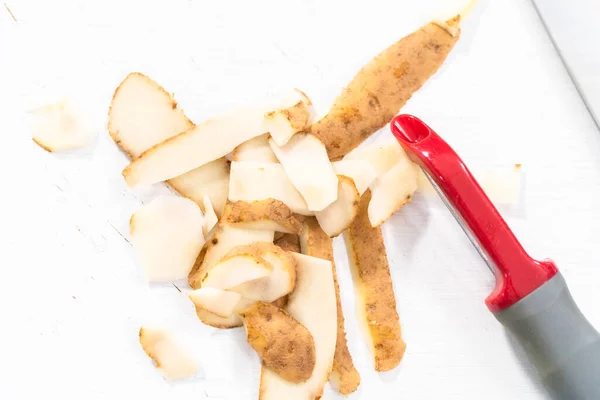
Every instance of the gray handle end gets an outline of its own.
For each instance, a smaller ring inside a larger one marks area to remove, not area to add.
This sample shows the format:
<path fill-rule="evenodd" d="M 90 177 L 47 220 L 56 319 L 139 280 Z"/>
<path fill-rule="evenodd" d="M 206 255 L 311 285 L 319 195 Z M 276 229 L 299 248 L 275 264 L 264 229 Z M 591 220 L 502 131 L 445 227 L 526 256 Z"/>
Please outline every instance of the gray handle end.
<path fill-rule="evenodd" d="M 582 314 L 575 303 L 561 274 L 558 274 L 532 293 L 509 308 L 493 315 L 509 330 L 526 352 L 552 397 L 556 399 L 581 400 L 600 400 L 600 335 Z"/>

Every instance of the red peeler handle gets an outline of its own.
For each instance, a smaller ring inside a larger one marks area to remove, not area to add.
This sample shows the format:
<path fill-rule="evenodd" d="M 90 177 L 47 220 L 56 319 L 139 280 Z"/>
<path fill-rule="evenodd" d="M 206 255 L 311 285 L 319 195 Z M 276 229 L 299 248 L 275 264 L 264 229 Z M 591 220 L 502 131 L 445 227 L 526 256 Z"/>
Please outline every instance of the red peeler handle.
<path fill-rule="evenodd" d="M 492 312 L 504 310 L 530 294 L 549 280 L 559 271 L 551 260 L 539 261 L 532 259 L 525 251 L 504 220 L 476 181 L 460 158 L 449 145 L 428 126 L 416 117 L 409 115 L 399 115 L 393 119 L 390 126 L 393 133 L 412 161 L 419 165 L 435 182 L 443 192 L 453 207 L 458 212 L 495 266 L 496 287 L 486 300 L 486 304 Z"/>

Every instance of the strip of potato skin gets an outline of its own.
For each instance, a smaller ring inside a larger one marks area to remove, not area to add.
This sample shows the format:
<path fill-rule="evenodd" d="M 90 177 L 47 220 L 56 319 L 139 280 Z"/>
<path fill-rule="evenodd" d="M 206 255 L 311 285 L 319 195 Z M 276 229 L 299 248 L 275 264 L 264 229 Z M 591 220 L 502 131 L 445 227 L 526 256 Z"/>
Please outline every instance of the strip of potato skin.
<path fill-rule="evenodd" d="M 310 379 L 315 365 L 315 344 L 312 336 L 305 326 L 292 317 L 284 310 L 263 302 L 258 302 L 241 311 L 240 315 L 244 321 L 244 325 L 246 329 L 248 343 L 257 353 L 261 357 L 264 367 L 269 368 L 274 371 L 287 381 L 295 383 L 300 383 Z"/>
<path fill-rule="evenodd" d="M 344 395 L 348 395 L 356 390 L 360 384 L 360 376 L 353 363 L 352 357 L 347 346 L 347 341 L 345 333 L 345 321 L 340 299 L 340 293 L 335 266 L 333 254 L 332 240 L 320 227 L 315 217 L 305 217 L 304 224 L 301 240 L 302 253 L 311 256 L 329 260 L 332 264 L 337 306 L 337 339 L 332 372 L 330 376 L 330 382 L 335 389 L 340 393 Z"/>
<path fill-rule="evenodd" d="M 252 202 L 238 201 L 231 203 L 224 214 L 224 223 L 232 224 L 257 222 L 270 220 L 277 223 L 292 232 L 297 234 L 301 231 L 302 225 L 300 221 L 284 203 L 275 199 L 266 199 Z"/>
<path fill-rule="evenodd" d="M 330 112 L 322 119 L 312 125 L 309 131 L 325 144 L 330 159 L 339 159 L 356 147 L 373 133 L 387 124 L 399 111 L 410 98 L 442 65 L 460 36 L 460 30 L 454 37 L 436 23 L 430 22 L 392 45 L 378 55 L 362 68 L 336 100 Z"/>
<path fill-rule="evenodd" d="M 406 345 L 402 338 L 399 318 L 396 308 L 396 303 L 381 227 L 372 227 L 368 217 L 368 205 L 371 198 L 371 193 L 368 189 L 361 199 L 358 215 L 350 226 L 346 235 L 346 242 L 356 291 L 357 306 L 366 319 L 366 324 L 372 344 L 376 371 L 382 372 L 391 370 L 399 364 L 405 352 Z"/>

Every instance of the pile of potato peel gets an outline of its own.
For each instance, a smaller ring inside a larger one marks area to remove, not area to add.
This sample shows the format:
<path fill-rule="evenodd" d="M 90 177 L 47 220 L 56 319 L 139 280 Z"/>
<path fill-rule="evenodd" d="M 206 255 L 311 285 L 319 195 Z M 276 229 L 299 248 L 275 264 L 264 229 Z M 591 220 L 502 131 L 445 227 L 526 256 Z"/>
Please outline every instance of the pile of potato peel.
<path fill-rule="evenodd" d="M 401 178 L 394 187 L 404 187 L 398 201 L 388 203 L 372 225 L 380 224 L 401 206 L 417 187 L 417 170 L 394 140 L 353 151 L 346 159 L 331 162 L 321 141 L 306 131 L 312 118 L 311 102 L 303 92 L 293 90 L 260 106 L 237 109 L 245 121 L 243 128 L 230 120 L 238 114 L 226 115 L 191 126 L 170 95 L 149 77 L 132 72 L 116 90 L 109 112 L 109 132 L 117 144 L 131 154 L 139 154 L 123 172 L 126 178 L 135 175 L 134 184 L 153 183 L 155 175 L 170 182 L 185 179 L 194 192 L 188 196 L 183 186 L 173 185 L 183 197 L 161 195 L 132 214 L 130 222 L 131 240 L 149 282 L 169 282 L 187 277 L 193 290 L 188 294 L 201 321 L 216 328 L 245 327 L 249 344 L 262 359 L 261 398 L 271 398 L 275 393 L 308 398 L 321 392 L 332 371 L 339 333 L 344 337 L 343 325 L 338 324 L 339 291 L 333 273 L 332 257 L 326 259 L 310 256 L 310 247 L 331 246 L 331 238 L 347 230 L 357 216 L 362 194 L 370 192 L 389 198 L 391 187 L 375 183 L 397 169 Z M 163 158 L 161 146 L 194 149 L 190 153 L 210 153 L 205 163 L 183 172 L 184 177 L 164 175 L 162 165 L 178 163 L 180 159 Z M 323 232 L 320 243 L 305 244 L 306 250 L 288 251 L 273 243 L 285 234 L 299 245 L 301 236 L 308 236 L 311 229 Z M 163 140 L 144 151 L 138 141 L 139 125 L 153 126 L 155 138 Z M 219 151 L 205 148 L 220 140 L 230 140 L 228 147 L 221 141 Z M 246 130 L 241 137 L 228 130 L 235 127 Z M 188 130 L 171 136 L 177 129 L 188 126 Z M 180 144 L 175 141 L 183 135 L 189 137 Z M 149 161 L 134 167 L 145 156 Z M 214 177 L 208 184 L 206 175 Z M 197 175 L 197 169 L 206 171 Z"/>
<path fill-rule="evenodd" d="M 181 195 L 161 196 L 142 206 L 130 218 L 130 239 L 148 282 L 171 282 L 187 278 L 191 289 L 186 292 L 203 324 L 222 329 L 245 326 L 248 343 L 262 359 L 259 399 L 319 399 L 328 380 L 344 396 L 356 390 L 361 381 L 347 346 L 331 239 L 344 233 L 356 289 L 357 307 L 362 311 L 376 371 L 387 371 L 399 365 L 406 347 L 402 337 L 381 226 L 423 187 L 421 173 L 390 134 L 372 145 L 358 146 L 370 135 L 388 123 L 410 97 L 440 67 L 460 36 L 459 18 L 442 23 L 430 23 L 392 45 L 362 69 L 334 103 L 328 115 L 316 122 L 312 103 L 306 94 L 296 88 L 199 123 L 192 122 L 167 91 L 147 76 L 136 72 L 129 74 L 116 89 L 109 108 L 108 131 L 115 143 L 132 159 L 122 174 L 130 188 L 166 182 Z M 169 380 L 194 375 L 196 366 L 165 330 L 142 327 L 139 334 L 142 347 Z M 70 143 L 61 147 L 44 144 L 43 148 L 69 148 L 80 141 L 70 132 Z M 49 140 L 56 140 L 58 133 L 53 132 Z"/>

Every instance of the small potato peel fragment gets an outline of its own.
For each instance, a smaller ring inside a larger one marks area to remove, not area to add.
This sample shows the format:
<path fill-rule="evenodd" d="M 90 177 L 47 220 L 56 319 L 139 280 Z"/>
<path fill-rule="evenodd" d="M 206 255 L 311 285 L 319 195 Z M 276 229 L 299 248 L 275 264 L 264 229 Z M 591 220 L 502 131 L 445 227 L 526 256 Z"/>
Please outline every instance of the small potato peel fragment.
<path fill-rule="evenodd" d="M 299 383 L 304 382 L 310 378 L 315 366 L 315 344 L 311 333 L 300 323 L 286 312 L 270 304 L 259 302 L 239 313 L 243 320 L 247 335 L 247 340 L 250 345 L 261 357 L 265 366 L 276 373 L 288 382 Z"/>
<path fill-rule="evenodd" d="M 182 379 L 190 377 L 196 373 L 198 368 L 196 364 L 178 344 L 168 331 L 146 327 L 141 327 L 139 331 L 139 340 L 143 350 L 154 362 L 156 368 L 160 370 L 167 379 L 172 380 Z"/>
<path fill-rule="evenodd" d="M 360 199 L 360 195 L 352 179 L 343 175 L 339 175 L 338 192 L 338 199 L 331 204 L 322 211 L 315 212 L 315 216 L 324 232 L 331 237 L 336 237 L 346 230 L 354 219 L 358 211 L 358 206 Z"/>
<path fill-rule="evenodd" d="M 186 278 L 193 266 L 196 259 L 204 244 L 203 227 L 204 218 L 198 205 L 191 200 L 175 196 L 161 196 L 137 210 L 130 219 L 130 233 L 133 245 L 138 254 L 146 276 L 149 282 L 168 282 Z"/>
<path fill-rule="evenodd" d="M 273 139 L 268 142 L 281 164 L 289 179 L 307 203 L 309 211 L 321 211 L 336 200 L 338 191 L 337 178 L 332 165 L 328 158 L 325 147 L 321 141 L 314 136 L 302 133 L 294 135 L 284 146 L 277 145 Z"/>
<path fill-rule="evenodd" d="M 30 112 L 32 119 L 32 140 L 41 147 L 49 152 L 54 152 L 79 149 L 88 146 L 94 138 L 95 134 L 91 127 L 87 125 L 85 117 L 80 110 L 77 109 L 71 101 L 65 98 L 55 103 L 36 108 Z"/>
<path fill-rule="evenodd" d="M 240 294 L 245 298 L 252 300 L 267 302 L 272 302 L 290 293 L 294 290 L 296 283 L 296 260 L 292 255 L 272 243 L 262 243 L 256 243 L 246 246 L 241 246 L 235 251 L 253 253 L 270 264 L 272 269 L 267 279 L 249 280 L 229 289 Z"/>

